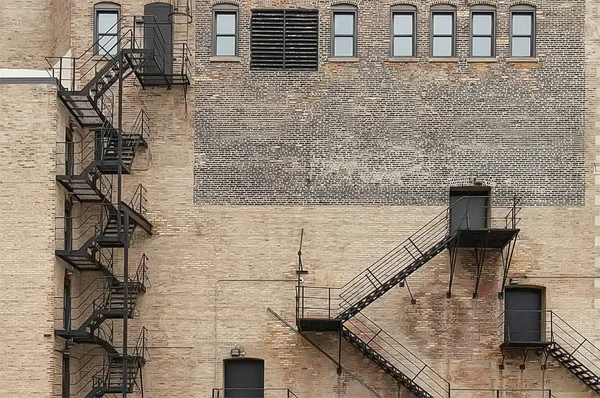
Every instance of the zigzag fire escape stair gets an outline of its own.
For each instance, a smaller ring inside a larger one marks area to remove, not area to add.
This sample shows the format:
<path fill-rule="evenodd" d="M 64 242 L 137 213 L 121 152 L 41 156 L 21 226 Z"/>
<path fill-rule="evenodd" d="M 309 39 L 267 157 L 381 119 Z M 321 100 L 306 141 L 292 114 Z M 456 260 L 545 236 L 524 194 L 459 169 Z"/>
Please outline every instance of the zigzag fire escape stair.
<path fill-rule="evenodd" d="M 504 272 L 503 287 L 506 281 L 514 246 L 519 231 L 516 227 L 518 210 L 516 198 L 507 215 L 501 218 L 502 224 L 497 228 L 488 227 L 492 220 L 487 220 L 488 228 L 470 228 L 470 217 L 468 212 L 458 223 L 451 220 L 452 206 L 442 212 L 409 238 L 381 258 L 341 288 L 339 295 L 338 307 L 332 306 L 332 290 L 328 289 L 327 308 L 316 306 L 312 307 L 304 301 L 318 298 L 304 292 L 307 287 L 298 285 L 297 296 L 297 325 L 300 332 L 317 331 L 331 331 L 340 330 L 340 336 L 354 346 L 369 359 L 416 396 L 422 398 L 445 398 L 450 396 L 450 387 L 449 383 L 377 325 L 363 315 L 361 311 L 394 287 L 404 282 L 415 272 L 444 250 L 449 248 L 451 261 L 451 279 L 453 274 L 457 248 L 469 248 L 475 250 L 477 261 L 477 278 L 475 298 L 486 250 L 496 250 L 502 253 Z M 328 315 L 311 316 L 305 313 L 305 308 L 312 310 L 325 310 Z"/>

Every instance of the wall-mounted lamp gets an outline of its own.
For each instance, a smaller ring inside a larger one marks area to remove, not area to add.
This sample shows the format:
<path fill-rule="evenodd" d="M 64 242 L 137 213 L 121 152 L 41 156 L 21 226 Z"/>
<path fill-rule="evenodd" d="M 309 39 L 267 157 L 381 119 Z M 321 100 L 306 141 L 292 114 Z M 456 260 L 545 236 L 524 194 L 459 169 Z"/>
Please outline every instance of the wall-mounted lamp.
<path fill-rule="evenodd" d="M 236 344 L 232 350 L 230 351 L 231 357 L 244 357 L 245 355 L 244 347 L 240 345 Z"/>

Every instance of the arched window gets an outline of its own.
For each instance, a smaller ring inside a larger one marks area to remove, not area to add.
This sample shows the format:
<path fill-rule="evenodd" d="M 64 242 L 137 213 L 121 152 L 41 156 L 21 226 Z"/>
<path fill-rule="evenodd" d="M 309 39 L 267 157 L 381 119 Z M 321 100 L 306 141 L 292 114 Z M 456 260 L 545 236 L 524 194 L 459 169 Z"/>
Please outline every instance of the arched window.
<path fill-rule="evenodd" d="M 118 36 L 120 29 L 120 16 L 121 8 L 119 4 L 108 2 L 102 2 L 94 5 L 94 48 L 95 54 L 103 56 L 109 55 L 113 56 L 117 54 L 119 50 Z"/>
<path fill-rule="evenodd" d="M 527 5 L 516 5 L 510 8 L 510 53 L 511 57 L 535 57 L 535 26 L 536 22 L 535 17 L 535 7 Z"/>
<path fill-rule="evenodd" d="M 416 7 L 409 5 L 396 5 L 391 7 L 391 57 L 416 57 Z"/>
<path fill-rule="evenodd" d="M 232 4 L 218 4 L 213 7 L 213 56 L 238 56 L 238 14 L 239 10 L 237 5 Z"/>
<path fill-rule="evenodd" d="M 432 57 L 455 57 L 456 37 L 456 6 L 441 4 L 443 5 L 436 5 L 431 7 L 431 50 L 430 52 Z"/>
<path fill-rule="evenodd" d="M 487 5 L 476 5 L 471 8 L 471 51 L 470 55 L 473 57 L 495 57 L 495 15 L 496 15 L 494 7 Z"/>
<path fill-rule="evenodd" d="M 333 57 L 356 57 L 357 53 L 357 9 L 355 6 L 347 4 L 340 4 L 332 7 L 332 17 L 333 25 L 331 30 L 332 32 L 331 53 Z"/>

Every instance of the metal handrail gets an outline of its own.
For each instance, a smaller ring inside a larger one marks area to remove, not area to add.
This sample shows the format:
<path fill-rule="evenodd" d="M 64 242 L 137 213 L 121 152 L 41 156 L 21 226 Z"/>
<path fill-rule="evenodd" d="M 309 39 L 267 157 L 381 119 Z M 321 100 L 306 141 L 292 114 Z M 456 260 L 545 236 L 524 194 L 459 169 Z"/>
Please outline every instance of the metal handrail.
<path fill-rule="evenodd" d="M 460 392 L 469 392 L 468 398 L 473 398 L 473 393 L 477 394 L 477 398 L 481 396 L 476 393 L 490 393 L 486 395 L 490 398 L 505 398 L 512 393 L 516 393 L 520 398 L 523 393 L 536 393 L 541 394 L 537 396 L 549 398 L 553 397 L 551 389 L 538 389 L 534 388 L 530 389 L 461 389 L 456 389 L 452 388 L 452 397 L 460 398 L 462 394 Z"/>
<path fill-rule="evenodd" d="M 363 336 L 369 339 L 365 344 L 381 355 L 394 366 L 408 377 L 414 382 L 427 389 L 430 394 L 434 393 L 441 398 L 445 398 L 450 397 L 450 383 L 395 338 L 362 313 L 359 313 L 349 320 L 345 322 L 344 327 L 348 330 L 356 335 L 362 340 Z"/>
<path fill-rule="evenodd" d="M 131 199 L 129 203 L 129 207 L 130 207 L 142 216 L 146 214 L 147 209 L 145 205 L 147 201 L 145 195 L 147 192 L 146 188 L 141 184 L 139 184 Z"/>
<path fill-rule="evenodd" d="M 450 239 L 454 233 L 451 229 L 451 217 L 456 217 L 456 214 L 452 215 L 453 208 L 459 203 L 473 198 L 490 200 L 490 196 L 463 196 L 453 204 L 445 209 L 410 236 L 344 285 L 340 294 L 347 306 L 340 309 L 342 312 L 368 295 L 372 290 L 374 280 L 383 285 L 393 278 L 404 268 L 414 263 L 419 256 L 428 251 L 445 239 Z M 517 201 L 515 197 L 513 203 L 510 207 L 509 216 L 514 222 L 509 226 L 514 227 L 518 224 L 517 213 Z M 494 221 L 502 220 L 504 226 L 506 222 L 506 216 L 499 217 L 489 214 L 485 217 L 492 225 Z M 467 229 L 462 224 L 465 219 L 469 221 L 469 206 L 465 206 L 466 212 L 460 219 L 459 229 Z M 484 207 L 490 211 L 494 208 L 499 209 L 506 208 L 506 206 L 500 206 L 492 207 L 491 203 Z"/>

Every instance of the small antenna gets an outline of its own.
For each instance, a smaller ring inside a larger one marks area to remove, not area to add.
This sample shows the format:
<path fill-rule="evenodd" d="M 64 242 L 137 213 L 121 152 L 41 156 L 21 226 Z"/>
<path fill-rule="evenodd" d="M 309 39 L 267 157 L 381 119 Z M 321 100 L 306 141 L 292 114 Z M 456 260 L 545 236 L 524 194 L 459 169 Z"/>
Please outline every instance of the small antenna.
<path fill-rule="evenodd" d="M 300 244 L 298 252 L 298 270 L 295 272 L 299 275 L 304 274 L 308 274 L 308 271 L 303 269 L 302 256 L 303 235 L 304 230 L 302 229 L 301 231 Z"/>

